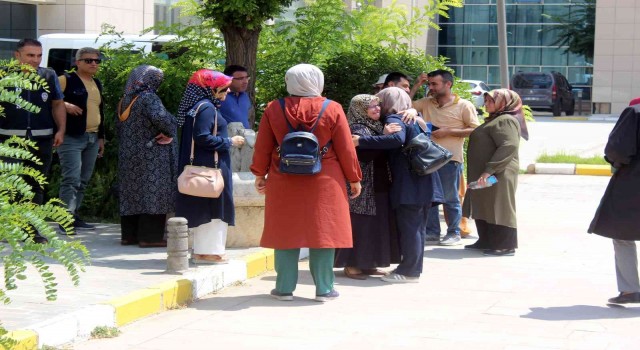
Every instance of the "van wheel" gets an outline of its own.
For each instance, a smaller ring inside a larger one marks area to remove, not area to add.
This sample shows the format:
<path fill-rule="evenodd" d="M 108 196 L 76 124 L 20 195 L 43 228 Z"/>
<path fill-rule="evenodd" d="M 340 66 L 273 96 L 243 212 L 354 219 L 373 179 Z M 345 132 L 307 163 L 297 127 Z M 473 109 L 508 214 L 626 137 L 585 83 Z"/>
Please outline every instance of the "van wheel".
<path fill-rule="evenodd" d="M 565 109 L 565 113 L 567 116 L 571 116 L 574 115 L 575 107 L 575 101 L 574 104 L 572 104 L 566 111 Z"/>
<path fill-rule="evenodd" d="M 554 105 L 552 107 L 552 113 L 554 117 L 557 116 L 561 116 L 561 101 L 558 99 Z"/>

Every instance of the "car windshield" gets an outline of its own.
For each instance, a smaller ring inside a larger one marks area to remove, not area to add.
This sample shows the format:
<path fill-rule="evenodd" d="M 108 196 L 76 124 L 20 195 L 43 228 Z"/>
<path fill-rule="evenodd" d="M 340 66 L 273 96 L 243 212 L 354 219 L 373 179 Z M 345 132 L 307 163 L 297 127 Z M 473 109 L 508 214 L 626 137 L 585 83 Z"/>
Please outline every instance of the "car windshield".
<path fill-rule="evenodd" d="M 485 91 L 489 91 L 491 90 L 486 84 L 482 83 L 480 83 L 480 88 Z"/>
<path fill-rule="evenodd" d="M 522 89 L 523 88 L 545 89 L 548 88 L 552 85 L 552 81 L 550 76 L 546 74 L 516 74 L 513 79 L 513 87 Z"/>

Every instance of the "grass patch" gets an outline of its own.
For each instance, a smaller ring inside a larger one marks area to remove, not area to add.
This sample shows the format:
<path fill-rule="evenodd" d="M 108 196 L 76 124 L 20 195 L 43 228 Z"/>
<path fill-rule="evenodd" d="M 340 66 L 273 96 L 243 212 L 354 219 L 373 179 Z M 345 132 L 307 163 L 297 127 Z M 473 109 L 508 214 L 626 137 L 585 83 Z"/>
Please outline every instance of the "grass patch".
<path fill-rule="evenodd" d="M 578 155 L 574 154 L 568 154 L 561 152 L 559 153 L 550 155 L 545 153 L 539 156 L 536 160 L 537 163 L 561 163 L 578 164 L 601 165 L 609 165 L 602 156 L 582 157 Z"/>
<path fill-rule="evenodd" d="M 113 338 L 118 336 L 121 332 L 117 327 L 99 326 L 97 326 L 91 333 L 91 337 L 95 339 L 108 338 Z"/>

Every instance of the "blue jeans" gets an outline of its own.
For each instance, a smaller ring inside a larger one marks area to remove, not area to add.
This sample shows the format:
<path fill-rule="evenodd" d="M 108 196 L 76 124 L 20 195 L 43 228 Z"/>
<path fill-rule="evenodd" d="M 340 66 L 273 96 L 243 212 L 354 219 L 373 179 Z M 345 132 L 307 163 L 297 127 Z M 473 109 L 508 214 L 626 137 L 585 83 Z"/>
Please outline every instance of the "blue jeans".
<path fill-rule="evenodd" d="M 402 256 L 401 263 L 397 266 L 396 271 L 399 274 L 410 277 L 420 277 L 423 269 L 425 231 L 424 227 L 425 223 L 424 218 L 425 212 L 429 210 L 430 205 L 400 205 L 396 210 L 397 225 Z"/>
<path fill-rule="evenodd" d="M 99 149 L 97 133 L 85 133 L 80 136 L 75 136 L 65 135 L 63 144 L 59 146 L 57 151 L 59 156 L 62 176 L 59 194 L 60 199 L 66 204 L 69 211 L 74 215 L 81 205 L 84 195 L 85 189 L 89 182 L 92 175 Z"/>
<path fill-rule="evenodd" d="M 459 183 L 463 168 L 462 163 L 451 161 L 438 170 L 438 172 L 441 182 L 445 201 L 444 206 L 444 210 L 446 214 L 448 230 L 447 228 L 447 234 L 451 234 L 460 235 L 460 231 L 459 226 L 462 214 L 461 204 L 459 198 Z M 434 206 L 429 211 L 427 218 L 426 232 L 427 236 L 440 236 L 439 206 Z"/>

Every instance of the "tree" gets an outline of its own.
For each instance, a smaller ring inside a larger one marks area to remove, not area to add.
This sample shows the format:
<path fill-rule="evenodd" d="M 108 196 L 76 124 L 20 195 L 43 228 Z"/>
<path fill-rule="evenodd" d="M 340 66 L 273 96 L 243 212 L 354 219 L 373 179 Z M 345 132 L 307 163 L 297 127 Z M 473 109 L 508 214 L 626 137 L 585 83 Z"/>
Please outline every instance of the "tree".
<path fill-rule="evenodd" d="M 582 55 L 590 59 L 594 57 L 595 24 L 596 0 L 585 0 L 581 3 L 572 3 L 569 8 L 569 14 L 564 16 L 543 14 L 543 16 L 559 24 L 544 29 L 545 31 L 556 34 L 558 38 L 551 44 L 561 48 L 566 46 L 565 50 L 572 53 Z"/>
<path fill-rule="evenodd" d="M 55 278 L 45 259 L 51 259 L 62 264 L 70 276 L 75 286 L 79 284 L 79 273 L 90 257 L 88 251 L 79 241 L 66 241 L 58 238 L 56 232 L 47 221 L 52 221 L 61 224 L 67 232 L 72 232 L 73 218 L 59 199 L 53 199 L 42 205 L 31 203 L 34 196 L 31 186 L 25 181 L 24 177 L 31 177 L 41 185 L 46 184 L 46 178 L 38 171 L 21 162 L 25 161 L 41 162 L 28 151 L 35 145 L 33 141 L 22 139 L 15 136 L 0 144 L 0 242 L 0 259 L 4 272 L 4 283 L 0 284 L 0 303 L 7 304 L 11 301 L 5 291 L 17 289 L 17 281 L 27 279 L 25 272 L 29 265 L 35 268 L 44 283 L 45 292 L 47 300 L 55 300 L 57 293 Z M 12 88 L 18 87 L 29 90 L 35 90 L 47 85 L 45 81 L 37 75 L 32 67 L 12 61 L 0 63 L 3 68 L 0 72 L 0 102 L 15 104 L 33 113 L 39 112 L 39 108 L 22 99 Z M 11 349 L 14 342 L 5 337 L 7 331 L 0 327 L 0 348 Z M 50 241 L 45 244 L 37 244 L 30 237 L 36 230 Z M 0 108 L 0 117 L 4 117 L 4 110 Z M 17 163 L 7 162 L 7 159 L 15 159 Z"/>
<path fill-rule="evenodd" d="M 292 0 L 203 0 L 196 13 L 206 21 L 210 20 L 217 29 L 223 34 L 226 51 L 226 65 L 236 64 L 246 67 L 251 76 L 256 77 L 256 59 L 259 36 L 265 22 L 281 13 L 285 8 L 291 5 Z M 249 81 L 248 92 L 252 102 L 255 102 L 255 79 Z M 250 125 L 254 123 L 255 115 L 251 115 L 249 119 Z"/>

